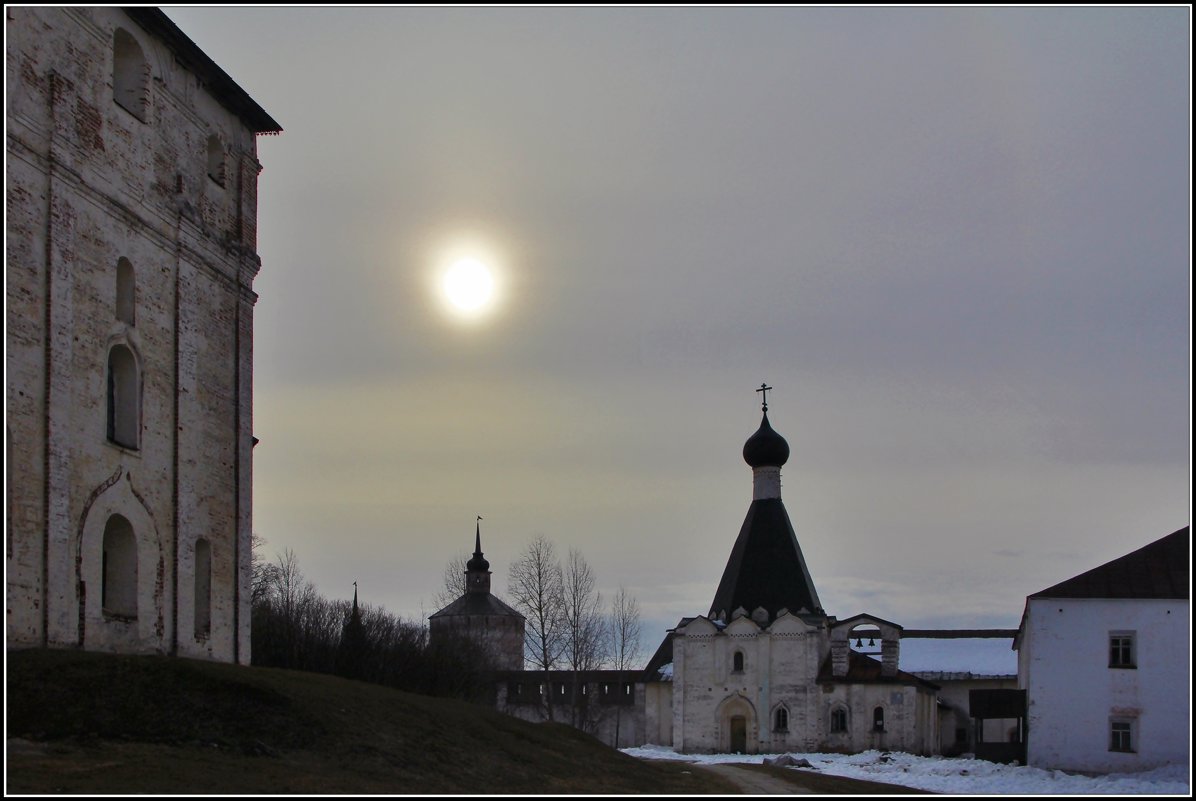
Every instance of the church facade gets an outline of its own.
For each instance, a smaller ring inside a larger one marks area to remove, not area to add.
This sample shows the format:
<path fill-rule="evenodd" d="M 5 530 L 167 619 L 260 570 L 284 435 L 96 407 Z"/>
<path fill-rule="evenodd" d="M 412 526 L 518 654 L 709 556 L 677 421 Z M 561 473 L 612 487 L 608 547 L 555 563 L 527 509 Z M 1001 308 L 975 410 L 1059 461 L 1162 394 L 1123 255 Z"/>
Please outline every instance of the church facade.
<path fill-rule="evenodd" d="M 860 614 L 840 621 L 824 611 L 781 497 L 779 472 L 789 457 L 788 443 L 770 427 L 765 403 L 760 428 L 746 442 L 742 455 L 753 471 L 753 499 L 707 614 L 682 620 L 666 637 L 647 669 L 643 686 L 647 742 L 670 745 L 681 753 L 824 751 L 854 752 L 875 748 L 930 754 L 939 749 L 937 686 L 899 668 L 901 626 L 873 616 Z"/>
<path fill-rule="evenodd" d="M 70 647 L 133 653 L 164 653 L 248 664 L 250 657 L 253 282 L 260 268 L 257 246 L 257 134 L 280 132 L 278 124 L 157 8 L 7 8 L 7 235 L 6 242 L 7 500 L 7 647 Z"/>
<path fill-rule="evenodd" d="M 753 471 L 753 497 L 707 614 L 684 618 L 666 635 L 645 669 L 631 673 L 601 670 L 583 672 L 506 670 L 495 675 L 494 699 L 498 709 L 524 719 L 570 721 L 616 748 L 658 743 L 685 753 L 899 750 L 919 754 L 937 754 L 941 748 L 939 686 L 899 668 L 902 626 L 865 613 L 840 620 L 824 610 L 781 497 L 780 471 L 790 455 L 787 442 L 771 428 L 765 403 L 760 427 L 744 445 L 743 456 Z M 432 632 L 447 613 L 464 607 L 467 596 L 432 617 Z M 474 627 L 486 624 L 480 616 Z"/>

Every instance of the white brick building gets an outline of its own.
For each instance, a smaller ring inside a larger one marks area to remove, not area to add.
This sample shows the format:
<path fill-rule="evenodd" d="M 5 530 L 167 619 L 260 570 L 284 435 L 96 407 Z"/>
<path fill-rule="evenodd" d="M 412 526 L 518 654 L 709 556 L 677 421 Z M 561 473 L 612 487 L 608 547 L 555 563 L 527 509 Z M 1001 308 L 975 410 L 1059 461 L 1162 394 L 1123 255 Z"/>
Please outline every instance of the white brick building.
<path fill-rule="evenodd" d="M 8 7 L 7 14 L 6 490 L 7 647 L 48 646 L 131 652 L 155 652 L 248 663 L 250 618 L 253 281 L 261 264 L 256 253 L 257 134 L 279 132 L 279 125 L 157 9 Z"/>

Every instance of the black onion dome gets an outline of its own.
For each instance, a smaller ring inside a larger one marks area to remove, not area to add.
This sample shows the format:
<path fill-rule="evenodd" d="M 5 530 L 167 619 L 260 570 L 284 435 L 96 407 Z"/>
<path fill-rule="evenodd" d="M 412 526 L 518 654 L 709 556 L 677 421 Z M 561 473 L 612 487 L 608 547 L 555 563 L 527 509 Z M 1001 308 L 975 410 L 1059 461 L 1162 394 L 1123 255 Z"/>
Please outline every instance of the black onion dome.
<path fill-rule="evenodd" d="M 774 466 L 779 467 L 785 464 L 790 454 L 790 450 L 787 441 L 771 428 L 765 411 L 760 427 L 746 442 L 743 449 L 743 458 L 751 467 Z"/>

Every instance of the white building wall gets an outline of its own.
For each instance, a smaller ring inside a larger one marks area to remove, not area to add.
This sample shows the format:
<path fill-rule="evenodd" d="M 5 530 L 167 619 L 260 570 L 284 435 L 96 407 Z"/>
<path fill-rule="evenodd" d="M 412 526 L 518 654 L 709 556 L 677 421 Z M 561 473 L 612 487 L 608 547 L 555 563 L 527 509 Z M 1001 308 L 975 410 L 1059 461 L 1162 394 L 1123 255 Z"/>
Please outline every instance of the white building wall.
<path fill-rule="evenodd" d="M 1027 690 L 1028 763 L 1043 768 L 1106 772 L 1143 770 L 1169 762 L 1187 763 L 1190 752 L 1190 603 L 1185 600 L 1057 599 L 1035 598 L 1028 601 L 1025 627 L 1019 651 L 1019 686 Z M 1109 638 L 1111 632 L 1134 632 L 1136 652 L 1136 669 L 1109 668 Z M 1110 719 L 1115 717 L 1134 721 L 1134 753 L 1110 751 Z"/>

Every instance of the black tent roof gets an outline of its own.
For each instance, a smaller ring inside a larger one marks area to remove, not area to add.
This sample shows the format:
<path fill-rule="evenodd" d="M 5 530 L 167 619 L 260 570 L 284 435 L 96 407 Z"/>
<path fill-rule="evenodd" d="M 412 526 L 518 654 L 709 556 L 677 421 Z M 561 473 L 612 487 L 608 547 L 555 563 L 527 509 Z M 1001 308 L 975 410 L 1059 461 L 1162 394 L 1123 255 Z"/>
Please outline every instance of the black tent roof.
<path fill-rule="evenodd" d="M 762 606 L 773 620 L 783 608 L 796 615 L 804 609 L 808 613 L 825 616 L 789 517 L 780 498 L 753 500 L 734 546 L 712 603 L 710 614 L 713 618 L 723 611 L 729 615 L 741 606 L 749 613 Z"/>

